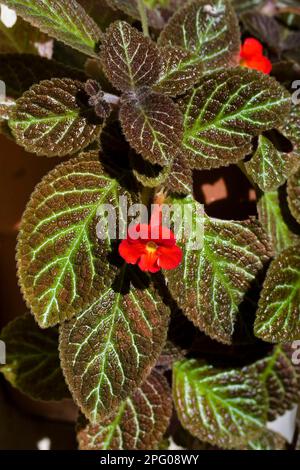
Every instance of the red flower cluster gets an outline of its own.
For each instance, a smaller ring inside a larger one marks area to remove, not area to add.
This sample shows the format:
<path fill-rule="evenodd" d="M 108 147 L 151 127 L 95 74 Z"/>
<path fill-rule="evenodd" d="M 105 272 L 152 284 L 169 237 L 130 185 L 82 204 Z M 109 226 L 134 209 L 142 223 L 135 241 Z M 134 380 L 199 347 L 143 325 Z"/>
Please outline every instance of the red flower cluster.
<path fill-rule="evenodd" d="M 137 264 L 141 270 L 155 273 L 163 269 L 169 270 L 174 269 L 179 265 L 182 259 L 182 250 L 176 244 L 176 240 L 173 232 L 166 227 L 143 224 L 139 224 L 129 229 L 127 239 L 123 240 L 119 246 L 119 252 L 122 258 L 129 264 Z"/>
<path fill-rule="evenodd" d="M 247 38 L 241 48 L 240 55 L 240 65 L 263 72 L 263 73 L 268 74 L 272 71 L 272 64 L 268 58 L 263 55 L 263 46 L 259 41 L 254 38 Z"/>

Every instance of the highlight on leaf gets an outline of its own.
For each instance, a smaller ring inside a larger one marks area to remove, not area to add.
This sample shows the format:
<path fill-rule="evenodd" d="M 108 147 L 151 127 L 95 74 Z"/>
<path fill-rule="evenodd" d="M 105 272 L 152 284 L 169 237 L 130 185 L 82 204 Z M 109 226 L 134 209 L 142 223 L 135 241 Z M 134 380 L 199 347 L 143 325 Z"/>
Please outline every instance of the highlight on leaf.
<path fill-rule="evenodd" d="M 267 130 L 280 126 L 289 113 L 291 104 L 291 98 L 287 91 L 272 78 L 253 70 L 238 67 L 219 73 L 212 74 L 202 79 L 197 87 L 179 102 L 184 116 L 184 131 L 183 146 L 188 155 L 191 167 L 199 169 L 209 169 L 236 163 L 252 151 L 252 138 Z"/>
<path fill-rule="evenodd" d="M 268 403 L 265 388 L 260 382 L 254 371 L 248 372 L 238 369 L 220 370 L 210 365 L 193 359 L 187 359 L 176 363 L 173 368 L 173 398 L 176 410 L 181 424 L 194 436 L 205 442 L 225 448 L 236 448 L 248 443 L 252 439 L 256 439 L 262 432 L 266 423 Z"/>
<path fill-rule="evenodd" d="M 129 95 L 124 96 L 122 102 L 119 116 L 125 136 L 130 145 L 147 160 L 154 164 L 164 166 L 172 163 L 178 150 L 181 145 L 183 130 L 182 119 L 182 115 L 176 104 L 167 96 L 146 90 L 141 90 L 135 98 Z"/>
<path fill-rule="evenodd" d="M 157 46 L 148 38 L 144 37 L 142 33 L 138 31 L 127 23 L 123 21 L 117 21 L 111 25 L 105 34 L 101 45 L 100 58 L 104 71 L 107 77 L 116 88 L 123 92 L 134 90 L 142 86 L 150 86 L 156 82 L 160 74 L 161 64 Z"/>
<path fill-rule="evenodd" d="M 17 252 L 19 278 L 23 294 L 37 321 L 42 328 L 51 326 L 70 318 L 97 299 L 100 291 L 111 282 L 115 269 L 109 262 L 108 256 L 111 251 L 111 243 L 109 231 L 105 240 L 99 240 L 96 233 L 97 213 L 100 204 L 110 203 L 117 207 L 121 195 L 128 197 L 128 201 L 132 201 L 130 194 L 123 189 L 117 181 L 106 174 L 101 166 L 97 153 L 88 153 L 58 166 L 47 175 L 36 188 L 27 207 L 22 220 Z"/>
<path fill-rule="evenodd" d="M 93 19 L 88 16 L 83 8 L 74 0 L 53 0 L 49 1 L 39 0 L 3 0 L 2 3 L 13 9 L 24 19 L 42 31 L 72 47 L 82 52 L 91 56 L 97 56 L 96 48 L 101 36 L 101 31 Z"/>
<path fill-rule="evenodd" d="M 58 331 L 54 328 L 43 331 L 39 328 L 32 315 L 27 313 L 9 323 L 2 331 L 0 335 L 0 339 L 6 344 L 6 364 L 0 367 L 0 371 L 5 377 L 11 385 L 32 398 L 39 400 L 61 400 L 70 396 L 69 392 L 64 379 L 60 365 L 58 350 Z"/>
<path fill-rule="evenodd" d="M 133 394 L 120 404 L 117 410 L 110 416 L 98 424 L 93 425 L 86 422 L 79 423 L 77 434 L 80 450 L 156 450 L 169 424 L 172 411 L 171 391 L 167 381 L 162 374 L 153 371 L 141 386 Z"/>
<path fill-rule="evenodd" d="M 149 278 L 129 268 L 122 268 L 119 278 L 113 286 L 99 291 L 97 300 L 84 309 L 72 320 L 63 324 L 60 333 L 60 352 L 62 367 L 68 384 L 74 399 L 88 419 L 93 423 L 100 422 L 105 419 L 120 406 L 122 402 L 140 386 L 154 366 L 165 344 L 167 333 L 169 317 L 169 310 L 163 303 L 158 295 L 149 284 Z"/>
<path fill-rule="evenodd" d="M 199 223 L 203 224 L 203 241 L 202 246 L 195 249 L 185 237 L 178 243 L 183 251 L 183 260 L 176 270 L 165 273 L 169 290 L 183 312 L 198 328 L 213 339 L 226 344 L 231 343 L 239 307 L 251 285 L 262 270 L 272 254 L 266 235 L 258 222 L 253 220 L 243 222 L 229 221 L 211 218 L 202 214 L 198 203 L 190 197 L 181 200 L 173 199 L 172 203 L 177 203 L 186 216 L 195 226 Z"/>
<path fill-rule="evenodd" d="M 265 341 L 274 343 L 278 342 L 283 343 L 299 339 L 300 334 L 300 249 L 299 244 L 298 245 L 287 248 L 271 263 L 267 273 L 260 299 L 255 324 L 255 335 Z"/>
<path fill-rule="evenodd" d="M 187 51 L 193 54 L 193 60 L 195 67 L 198 63 L 202 64 L 204 71 L 210 73 L 219 69 L 236 65 L 240 49 L 240 33 L 237 18 L 229 0 L 194 0 L 184 4 L 173 16 L 161 33 L 157 43 L 161 46 L 178 46 Z"/>
<path fill-rule="evenodd" d="M 85 92 L 84 83 L 70 79 L 53 78 L 32 86 L 30 90 L 24 93 L 22 97 L 17 100 L 16 106 L 9 120 L 9 126 L 18 144 L 22 146 L 29 152 L 50 157 L 55 156 L 63 156 L 75 153 L 86 148 L 89 144 L 97 139 L 103 126 L 103 119 L 97 118 L 94 111 L 88 103 L 88 97 Z"/>

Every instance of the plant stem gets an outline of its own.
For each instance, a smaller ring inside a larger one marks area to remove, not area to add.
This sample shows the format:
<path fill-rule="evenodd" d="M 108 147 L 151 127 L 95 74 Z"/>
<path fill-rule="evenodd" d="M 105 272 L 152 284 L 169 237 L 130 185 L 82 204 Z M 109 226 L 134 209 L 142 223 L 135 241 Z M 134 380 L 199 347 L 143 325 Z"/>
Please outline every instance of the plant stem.
<path fill-rule="evenodd" d="M 145 6 L 143 0 L 137 0 L 138 8 L 140 14 L 143 31 L 144 35 L 147 37 L 149 37 L 149 31 L 147 15 Z"/>

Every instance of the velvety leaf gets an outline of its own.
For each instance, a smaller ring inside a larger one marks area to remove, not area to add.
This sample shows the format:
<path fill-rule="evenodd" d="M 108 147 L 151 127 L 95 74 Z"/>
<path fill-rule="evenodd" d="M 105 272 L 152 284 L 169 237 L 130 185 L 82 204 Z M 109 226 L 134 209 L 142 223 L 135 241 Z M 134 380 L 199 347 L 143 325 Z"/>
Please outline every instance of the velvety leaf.
<path fill-rule="evenodd" d="M 259 138 L 258 148 L 250 161 L 245 163 L 245 166 L 248 173 L 263 192 L 273 191 L 284 184 L 288 178 L 300 163 L 300 156 L 295 153 L 286 153 L 278 151 L 269 139 L 262 135 Z"/>
<path fill-rule="evenodd" d="M 300 395 L 298 387 L 298 376 L 296 371 L 289 356 L 283 347 L 277 346 L 269 356 L 255 363 L 253 367 L 255 368 L 259 375 L 260 379 L 267 389 L 269 401 L 268 416 L 268 421 L 273 421 L 279 416 L 283 415 L 286 411 L 291 409 L 298 402 Z"/>
<path fill-rule="evenodd" d="M 60 400 L 69 396 L 69 392 L 61 371 L 58 350 L 58 331 L 54 328 L 45 331 L 39 328 L 32 315 L 28 313 L 22 316 L 18 317 L 4 328 L 1 333 L 0 338 L 6 345 L 6 365 L 0 366 L 0 370 L 11 384 L 22 392 L 35 399 L 42 400 Z"/>
<path fill-rule="evenodd" d="M 242 15 L 241 20 L 248 34 L 254 37 L 259 40 L 266 45 L 273 51 L 277 53 L 275 54 L 280 54 L 281 50 L 281 36 L 283 33 L 282 29 L 283 29 L 273 16 L 261 13 L 255 10 L 246 13 Z"/>
<path fill-rule="evenodd" d="M 154 164 L 158 164 L 162 166 L 172 163 L 180 146 L 183 132 L 182 119 L 182 115 L 176 104 L 168 97 L 155 92 L 142 92 L 135 99 L 128 95 L 123 99 L 120 111 L 120 119 L 125 136 L 130 145 L 147 160 Z"/>
<path fill-rule="evenodd" d="M 203 68 L 202 64 L 192 53 L 177 47 L 168 46 L 160 48 L 160 53 L 162 57 L 162 66 L 158 82 L 157 82 L 153 88 L 157 91 L 167 95 L 174 96 L 181 95 L 193 87 L 200 79 L 203 73 Z"/>
<path fill-rule="evenodd" d="M 132 171 L 137 181 L 145 187 L 151 188 L 155 188 L 165 183 L 166 179 L 170 172 L 170 166 L 161 167 L 161 166 L 156 164 L 152 164 L 144 159 L 139 155 L 134 152 L 130 152 L 130 158 Z"/>
<path fill-rule="evenodd" d="M 237 64 L 240 47 L 240 33 L 237 19 L 234 11 L 229 1 L 225 0 L 194 0 L 187 3 L 175 13 L 162 32 L 158 41 L 159 45 L 164 46 L 170 45 L 174 46 L 178 46 L 193 54 L 194 58 L 194 64 L 201 63 L 205 72 L 212 72 L 221 68 Z"/>
<path fill-rule="evenodd" d="M 246 11 L 253 10 L 259 8 L 263 6 L 267 3 L 267 0 L 231 0 L 232 3 L 237 13 L 243 13 Z"/>
<path fill-rule="evenodd" d="M 41 327 L 47 327 L 70 318 L 97 299 L 98 294 L 111 280 L 111 276 L 114 270 L 107 260 L 111 249 L 109 232 L 105 240 L 99 240 L 96 235 L 97 211 L 100 205 L 109 203 L 117 208 L 119 196 L 126 195 L 131 202 L 130 195 L 121 188 L 118 182 L 104 173 L 96 153 L 86 153 L 80 157 L 59 165 L 46 176 L 37 187 L 32 195 L 22 220 L 17 257 L 20 282 L 25 299 Z"/>
<path fill-rule="evenodd" d="M 288 117 L 283 124 L 280 130 L 294 145 L 294 150 L 300 152 L 300 108 L 299 104 L 292 103 L 292 107 Z"/>
<path fill-rule="evenodd" d="M 61 362 L 67 382 L 75 400 L 89 420 L 93 422 L 100 422 L 112 413 L 136 388 L 140 386 L 154 366 L 161 352 L 166 340 L 169 316 L 168 308 L 164 306 L 158 295 L 149 285 L 149 280 L 141 275 L 123 268 L 118 283 L 107 289 L 102 289 L 98 295 L 97 301 L 85 309 L 71 321 L 62 325 L 60 339 Z M 128 286 L 128 279 L 132 281 Z"/>
<path fill-rule="evenodd" d="M 273 78 L 250 69 L 239 67 L 219 73 L 216 73 L 202 79 L 196 88 L 179 102 L 184 115 L 184 138 L 183 142 L 184 148 L 188 154 L 191 166 L 198 169 L 208 169 L 227 165 L 231 163 L 236 163 L 250 153 L 252 148 L 252 138 L 262 132 L 276 127 L 283 123 L 290 110 L 291 96 Z"/>
<path fill-rule="evenodd" d="M 236 369 L 228 370 L 216 369 L 212 366 L 193 359 L 176 362 L 173 368 L 173 397 L 177 413 L 182 425 L 194 436 L 213 445 L 217 445 L 223 448 L 233 448 L 243 445 L 250 439 L 255 439 L 262 431 L 266 420 L 267 400 L 264 387 L 255 374 Z"/>
<path fill-rule="evenodd" d="M 186 220 L 193 224 L 191 235 L 178 238 L 178 242 L 183 251 L 183 260 L 177 269 L 165 272 L 169 290 L 183 312 L 195 325 L 211 337 L 223 343 L 231 343 L 235 323 L 239 307 L 252 283 L 263 268 L 265 263 L 271 255 L 266 236 L 259 224 L 254 220 L 243 222 L 228 221 L 210 218 L 205 215 L 201 215 L 201 206 L 190 197 L 180 200 L 173 200 L 172 204 L 178 204 Z M 203 223 L 203 245 L 196 247 L 189 243 L 194 237 L 195 231 L 199 232 Z"/>
<path fill-rule="evenodd" d="M 15 10 L 22 18 L 49 35 L 82 52 L 92 56 L 97 56 L 96 47 L 101 35 L 101 31 L 95 22 L 89 17 L 81 6 L 74 0 L 3 0 L 2 3 Z"/>
<path fill-rule="evenodd" d="M 20 18 L 18 18 L 15 24 L 10 28 L 5 26 L 4 24 L 0 19 L 0 53 L 27 53 L 36 54 L 38 53 L 38 49 L 37 45 L 49 41 L 49 38 L 44 34 L 24 21 Z"/>
<path fill-rule="evenodd" d="M 9 125 L 18 144 L 24 147 L 28 152 L 32 152 L 38 155 L 55 156 L 63 156 L 75 153 L 85 148 L 99 136 L 104 121 L 97 118 L 88 103 L 88 98 L 84 90 L 84 83 L 70 79 L 55 79 L 46 80 L 34 86 L 17 100 L 17 104 L 9 121 Z"/>
<path fill-rule="evenodd" d="M 138 6 L 137 0 L 107 0 L 108 4 L 113 8 L 119 9 L 125 13 L 129 16 L 135 18 L 133 19 L 141 20 L 140 12 Z M 146 13 L 149 25 L 157 29 L 161 29 L 165 24 L 165 20 L 161 12 L 158 8 L 153 10 L 149 8 L 148 9 L 145 1 Z"/>
<path fill-rule="evenodd" d="M 175 157 L 168 176 L 165 182 L 165 187 L 172 193 L 184 195 L 188 195 L 193 193 L 193 172 L 189 167 L 187 159 L 183 151 L 178 151 Z"/>
<path fill-rule="evenodd" d="M 126 15 L 122 15 L 120 11 L 115 10 L 108 5 L 109 2 L 105 0 L 77 0 L 84 9 L 89 16 L 93 18 L 103 32 L 113 21 L 120 20 L 123 16 L 125 20 Z"/>
<path fill-rule="evenodd" d="M 291 217 L 286 207 L 284 207 L 277 191 L 264 193 L 259 199 L 258 206 L 259 219 L 262 225 L 269 237 L 276 253 L 278 254 L 284 249 L 297 244 L 300 242 L 300 227 L 296 227 L 296 224 L 292 222 Z"/>
<path fill-rule="evenodd" d="M 255 334 L 264 341 L 275 342 L 287 342 L 299 339 L 300 335 L 300 254 L 300 244 L 296 246 L 287 248 L 271 263 L 264 284 L 259 303 L 259 307 L 255 323 Z"/>
<path fill-rule="evenodd" d="M 173 363 L 179 360 L 183 359 L 185 352 L 180 348 L 169 340 L 168 339 L 156 364 L 156 367 L 163 370 L 168 370 L 172 369 L 172 367 Z"/>
<path fill-rule="evenodd" d="M 142 86 L 149 86 L 156 82 L 159 76 L 161 65 L 158 50 L 155 44 L 148 38 L 124 21 L 119 21 L 112 24 L 104 35 L 101 48 L 100 57 L 105 74 L 114 86 L 121 91 L 127 91 L 134 90 Z"/>
<path fill-rule="evenodd" d="M 300 168 L 296 173 L 289 178 L 288 183 L 288 204 L 291 212 L 293 216 L 297 221 L 299 224 L 300 222 Z"/>
<path fill-rule="evenodd" d="M 279 434 L 270 430 L 265 429 L 263 433 L 256 440 L 250 441 L 244 450 L 264 451 L 281 450 L 286 450 L 287 444 L 286 440 Z"/>
<path fill-rule="evenodd" d="M 61 78 L 67 77 L 84 81 L 86 77 L 84 73 L 67 66 L 58 62 L 34 55 L 30 54 L 0 54 L 0 80 L 3 80 L 6 84 L 6 90 L 7 96 L 14 98 L 18 98 L 33 85 L 43 80 L 50 80 L 52 77 Z"/>
<path fill-rule="evenodd" d="M 135 391 L 133 395 L 125 400 L 112 415 L 104 420 L 99 424 L 94 425 L 87 423 L 78 430 L 77 437 L 80 450 L 147 450 L 156 449 L 160 442 L 168 426 L 171 417 L 172 409 L 171 390 L 166 380 L 162 374 L 153 371 L 141 386 Z"/>

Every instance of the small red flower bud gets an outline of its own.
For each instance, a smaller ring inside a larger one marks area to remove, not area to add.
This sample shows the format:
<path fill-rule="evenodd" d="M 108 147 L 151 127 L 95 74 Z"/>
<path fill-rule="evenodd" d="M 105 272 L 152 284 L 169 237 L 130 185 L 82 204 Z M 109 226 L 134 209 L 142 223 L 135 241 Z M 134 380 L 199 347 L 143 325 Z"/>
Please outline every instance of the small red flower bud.
<path fill-rule="evenodd" d="M 272 71 L 272 63 L 267 57 L 263 55 L 263 46 L 259 41 L 254 38 L 247 38 L 241 48 L 240 55 L 240 65 L 263 72 L 263 73 L 268 74 Z"/>

